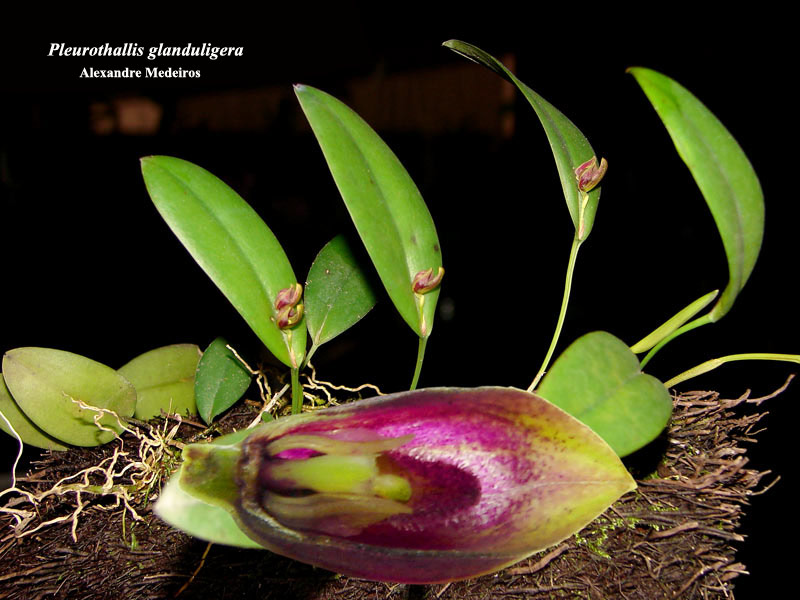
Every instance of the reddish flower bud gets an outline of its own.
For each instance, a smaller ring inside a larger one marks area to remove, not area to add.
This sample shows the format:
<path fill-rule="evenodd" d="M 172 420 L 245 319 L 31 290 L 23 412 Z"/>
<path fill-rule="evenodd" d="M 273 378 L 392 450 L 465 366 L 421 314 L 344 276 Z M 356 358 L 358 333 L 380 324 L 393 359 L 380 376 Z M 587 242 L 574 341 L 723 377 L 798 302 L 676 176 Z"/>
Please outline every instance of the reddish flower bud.
<path fill-rule="evenodd" d="M 437 274 L 433 276 L 433 268 L 431 268 L 418 272 L 413 279 L 412 288 L 415 293 L 420 294 L 425 294 L 437 288 L 441 283 L 444 273 L 443 267 L 439 267 Z"/>
<path fill-rule="evenodd" d="M 295 306 L 287 305 L 279 310 L 276 322 L 280 329 L 286 329 L 291 328 L 298 324 L 302 318 L 304 310 L 304 304 L 298 304 Z"/>
<path fill-rule="evenodd" d="M 605 158 L 601 159 L 600 165 L 598 167 L 596 156 L 593 156 L 590 160 L 586 161 L 574 170 L 578 185 L 579 190 L 585 193 L 590 191 L 599 184 L 607 169 L 607 162 Z"/>
<path fill-rule="evenodd" d="M 280 311 L 287 306 L 294 307 L 300 301 L 303 291 L 302 284 L 296 283 L 291 287 L 279 290 L 275 303 L 276 310 Z"/>

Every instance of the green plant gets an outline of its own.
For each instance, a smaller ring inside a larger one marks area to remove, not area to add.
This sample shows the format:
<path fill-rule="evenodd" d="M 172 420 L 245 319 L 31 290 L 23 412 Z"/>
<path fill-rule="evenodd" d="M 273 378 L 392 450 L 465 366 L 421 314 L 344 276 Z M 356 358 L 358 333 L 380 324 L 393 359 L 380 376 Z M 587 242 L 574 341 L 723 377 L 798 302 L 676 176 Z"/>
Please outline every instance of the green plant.
<path fill-rule="evenodd" d="M 550 367 L 565 318 L 579 251 L 593 229 L 606 165 L 575 125 L 492 56 L 471 45 L 453 39 L 444 45 L 513 82 L 534 108 L 550 143 L 574 230 L 561 306 L 550 347 L 527 390 L 442 388 L 416 391 L 444 272 L 439 238 L 420 192 L 392 151 L 360 117 L 336 98 L 307 85 L 294 88 L 359 235 L 390 300 L 420 340 L 410 391 L 329 411 L 326 417 L 304 414 L 300 374 L 319 347 L 358 322 L 372 308 L 378 296 L 341 236 L 324 245 L 301 285 L 277 237 L 243 198 L 207 170 L 175 157 L 153 156 L 142 159 L 142 172 L 150 196 L 166 222 L 271 353 L 289 370 L 293 416 L 186 449 L 182 468 L 166 488 L 156 509 L 167 522 L 210 541 L 268 549 L 367 578 L 442 582 L 499 568 L 574 533 L 633 485 L 619 460 L 658 437 L 673 410 L 667 387 L 730 361 L 760 359 L 800 362 L 798 355 L 735 354 L 708 361 L 663 383 L 641 370 L 665 344 L 694 328 L 717 321 L 729 311 L 753 270 L 763 235 L 763 198 L 758 180 L 741 148 L 713 115 L 683 87 L 665 76 L 642 67 L 630 70 L 660 116 L 714 216 L 728 259 L 729 282 L 721 294 L 713 290 L 690 304 L 637 343 L 629 345 L 607 332 L 591 332 L 575 340 Z M 201 356 L 197 346 L 181 345 L 151 351 L 116 371 L 85 358 L 52 349 L 24 348 L 8 351 L 2 365 L 8 388 L 0 387 L 1 425 L 28 444 L 53 448 L 104 443 L 131 417 L 148 419 L 163 410 L 196 413 L 208 424 L 240 399 L 254 377 L 261 378 L 219 338 Z M 497 482 L 479 472 L 481 464 L 508 456 L 532 473 L 531 454 L 545 466 L 547 486 L 557 482 L 567 493 L 546 498 L 545 506 L 573 514 L 548 525 L 536 520 L 530 494 L 518 496 L 524 475 L 515 472 Z M 429 514 L 438 489 L 419 463 L 426 463 L 447 491 L 444 512 L 486 518 L 492 528 L 474 527 L 468 544 Z M 515 505 L 495 521 L 481 502 L 476 481 L 505 490 L 500 501 Z M 558 472 L 579 473 L 588 463 L 602 466 L 606 475 L 593 480 L 580 475 L 559 480 L 550 467 L 561 453 L 569 456 Z M 511 528 L 517 534 L 500 544 L 497 537 Z M 359 559 L 378 551 L 378 564 Z"/>

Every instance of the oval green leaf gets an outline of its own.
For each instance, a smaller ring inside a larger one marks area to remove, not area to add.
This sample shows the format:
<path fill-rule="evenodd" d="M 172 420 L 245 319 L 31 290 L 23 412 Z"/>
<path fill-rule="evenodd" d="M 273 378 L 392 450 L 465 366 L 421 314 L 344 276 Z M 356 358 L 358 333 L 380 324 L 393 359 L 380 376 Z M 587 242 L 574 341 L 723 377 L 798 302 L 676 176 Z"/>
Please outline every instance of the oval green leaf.
<path fill-rule="evenodd" d="M 0 372 L 0 414 L 0 429 L 14 437 L 10 427 L 6 422 L 6 418 L 13 429 L 25 445 L 52 450 L 65 450 L 69 449 L 58 440 L 48 435 L 34 424 L 20 409 L 9 392 L 2 374 Z"/>
<path fill-rule="evenodd" d="M 184 415 L 188 414 L 197 415 L 194 393 L 194 377 L 201 354 L 199 347 L 193 344 L 176 344 L 155 349 L 136 357 L 118 370 L 136 388 L 137 396 L 136 409 L 134 415 L 137 419 L 148 420 L 161 415 L 161 411 Z"/>
<path fill-rule="evenodd" d="M 609 444 L 620 457 L 630 454 L 656 438 L 666 425 L 671 415 L 672 401 L 668 391 L 659 380 L 641 372 L 638 360 L 625 343 L 607 332 L 598 331 L 587 334 L 577 340 L 564 351 L 547 374 L 536 392 L 586 424 Z"/>
<path fill-rule="evenodd" d="M 96 446 L 107 442 L 114 438 L 112 431 L 104 431 L 94 423 L 96 411 L 80 408 L 77 402 L 81 401 L 91 407 L 111 410 L 123 420 L 133 415 L 136 404 L 136 391 L 132 384 L 113 369 L 83 356 L 59 350 L 44 348 L 27 347 L 11 350 L 5 354 L 3 360 L 3 371 L 7 386 L 21 410 L 40 428 L 47 434 L 72 445 L 81 446 Z M 113 415 L 105 415 L 98 421 L 102 426 L 118 433 L 122 430 Z"/>
<path fill-rule="evenodd" d="M 288 259 L 279 242 L 258 214 L 234 191 L 211 173 L 187 161 L 167 156 L 152 156 L 141 159 L 143 176 L 150 196 L 163 218 L 198 263 L 225 295 L 271 352 L 288 367 L 299 367 L 305 352 L 306 337 L 304 320 L 287 332 L 276 325 L 275 300 L 280 290 L 291 287 L 297 282 Z"/>
<path fill-rule="evenodd" d="M 459 40 L 450 40 L 443 43 L 444 46 L 469 59 L 490 69 L 516 86 L 532 106 L 543 126 L 554 156 L 567 206 L 575 228 L 576 238 L 582 241 L 586 239 L 592 230 L 600 194 L 600 187 L 596 187 L 589 192 L 589 199 L 583 210 L 583 223 L 581 223 L 581 195 L 578 188 L 574 169 L 595 156 L 594 151 L 586 138 L 574 124 L 562 113 L 515 76 L 510 70 L 494 57 L 477 47 Z"/>
<path fill-rule="evenodd" d="M 332 339 L 352 326 L 367 314 L 376 303 L 375 295 L 344 236 L 339 235 L 323 247 L 310 268 L 307 279 L 305 293 L 305 315 L 314 348 Z"/>
<path fill-rule="evenodd" d="M 227 341 L 220 337 L 214 340 L 204 352 L 197 367 L 197 371 L 194 384 L 196 401 L 200 416 L 207 423 L 211 423 L 214 418 L 229 408 L 241 398 L 251 383 L 251 375 L 227 346 Z"/>
<path fill-rule="evenodd" d="M 347 106 L 327 93 L 306 85 L 295 85 L 295 91 L 304 112 L 320 145 L 331 172 L 357 230 L 394 305 L 411 328 L 421 337 L 427 338 L 431 333 L 439 289 L 435 289 L 422 296 L 415 294 L 412 285 L 415 275 L 432 267 L 435 274 L 442 265 L 439 241 L 432 218 L 417 187 L 396 156 L 369 125 Z"/>
<path fill-rule="evenodd" d="M 764 225 L 764 201 L 760 184 L 752 166 L 740 146 L 718 119 L 691 93 L 675 81 L 658 72 L 643 68 L 632 68 L 628 70 L 635 77 L 667 129 L 681 158 L 687 165 L 710 209 L 721 236 L 727 257 L 730 281 L 709 314 L 710 321 L 714 322 L 727 313 L 752 272 L 761 247 Z"/>

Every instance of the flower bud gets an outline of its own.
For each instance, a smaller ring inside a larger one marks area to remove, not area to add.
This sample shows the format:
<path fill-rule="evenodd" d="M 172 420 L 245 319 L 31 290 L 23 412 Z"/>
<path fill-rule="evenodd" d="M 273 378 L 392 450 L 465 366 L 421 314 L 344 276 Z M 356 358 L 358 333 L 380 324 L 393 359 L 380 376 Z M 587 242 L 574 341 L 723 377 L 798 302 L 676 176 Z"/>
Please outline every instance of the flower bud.
<path fill-rule="evenodd" d="M 280 311 L 287 306 L 295 306 L 299 301 L 303 292 L 303 288 L 301 284 L 295 283 L 292 287 L 286 288 L 279 291 L 275 303 L 275 307 L 277 311 Z"/>
<path fill-rule="evenodd" d="M 590 191 L 600 183 L 607 169 L 607 162 L 605 158 L 601 159 L 600 165 L 598 167 L 596 156 L 593 156 L 590 160 L 586 161 L 574 170 L 578 185 L 579 191 L 586 193 Z"/>
<path fill-rule="evenodd" d="M 290 305 L 285 305 L 279 310 L 276 321 L 277 324 L 280 329 L 286 329 L 291 328 L 298 324 L 302 318 L 304 310 L 304 304 L 297 304 L 296 306 Z"/>
<path fill-rule="evenodd" d="M 433 275 L 433 268 L 426 269 L 418 272 L 413 279 L 412 288 L 416 294 L 425 294 L 437 288 L 441 283 L 444 273 L 444 269 L 440 266 L 436 275 Z"/>

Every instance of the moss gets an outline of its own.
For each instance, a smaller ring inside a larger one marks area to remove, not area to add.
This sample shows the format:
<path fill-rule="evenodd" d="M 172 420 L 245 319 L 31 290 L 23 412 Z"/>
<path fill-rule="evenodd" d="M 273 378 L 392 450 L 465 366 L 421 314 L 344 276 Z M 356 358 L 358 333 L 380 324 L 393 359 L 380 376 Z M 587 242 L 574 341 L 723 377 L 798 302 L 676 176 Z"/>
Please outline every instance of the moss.
<path fill-rule="evenodd" d="M 577 534 L 573 534 L 577 545 L 585 547 L 595 554 L 604 558 L 611 558 L 611 556 L 603 547 L 604 543 L 608 540 L 610 533 L 622 528 L 631 529 L 635 529 L 638 524 L 642 522 L 642 519 L 634 517 L 616 517 L 612 518 L 602 517 Z"/>

